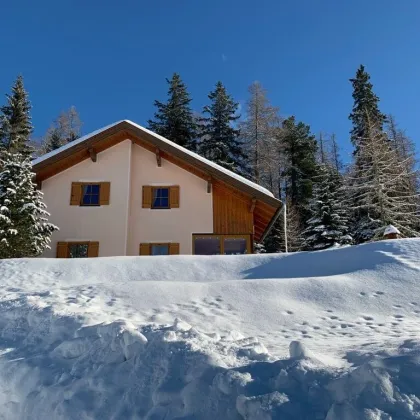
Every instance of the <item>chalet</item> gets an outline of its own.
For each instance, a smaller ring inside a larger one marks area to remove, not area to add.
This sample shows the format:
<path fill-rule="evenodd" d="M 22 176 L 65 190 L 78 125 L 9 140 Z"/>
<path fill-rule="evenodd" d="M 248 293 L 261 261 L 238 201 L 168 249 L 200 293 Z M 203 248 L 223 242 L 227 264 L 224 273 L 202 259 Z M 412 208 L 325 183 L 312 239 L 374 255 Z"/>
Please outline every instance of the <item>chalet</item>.
<path fill-rule="evenodd" d="M 37 185 L 43 192 L 50 216 L 50 220 L 61 229 L 52 236 L 51 250 L 44 251 L 43 257 L 81 257 L 186 254 L 200 254 L 204 255 L 253 253 L 253 243 L 262 241 L 281 212 L 281 203 L 266 189 L 130 121 L 124 120 L 103 128 L 34 160 L 33 164 Z"/>

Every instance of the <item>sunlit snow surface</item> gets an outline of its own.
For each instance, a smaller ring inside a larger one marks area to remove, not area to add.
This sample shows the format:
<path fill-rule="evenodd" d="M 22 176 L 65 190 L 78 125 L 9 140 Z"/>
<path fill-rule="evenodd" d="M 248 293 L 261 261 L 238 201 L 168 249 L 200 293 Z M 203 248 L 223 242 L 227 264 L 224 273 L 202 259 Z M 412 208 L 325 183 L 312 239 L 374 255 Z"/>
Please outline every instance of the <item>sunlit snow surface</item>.
<path fill-rule="evenodd" d="M 194 256 L 105 258 L 72 260 L 41 259 L 0 261 L 0 419 L 186 419 L 328 419 L 419 419 L 420 413 L 420 240 L 396 240 L 320 252 L 273 255 L 203 257 Z"/>

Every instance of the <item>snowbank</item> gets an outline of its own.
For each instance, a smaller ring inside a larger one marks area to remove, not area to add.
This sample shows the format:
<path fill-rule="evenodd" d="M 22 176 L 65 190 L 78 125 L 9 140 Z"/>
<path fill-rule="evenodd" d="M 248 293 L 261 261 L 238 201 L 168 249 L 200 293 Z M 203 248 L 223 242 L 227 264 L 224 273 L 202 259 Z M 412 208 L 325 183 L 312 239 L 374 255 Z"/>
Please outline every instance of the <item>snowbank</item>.
<path fill-rule="evenodd" d="M 0 418 L 5 419 L 225 419 L 229 420 L 302 419 L 418 419 L 420 415 L 420 344 L 419 335 L 420 297 L 419 274 L 420 240 L 399 240 L 323 252 L 280 255 L 206 257 L 171 257 L 109 258 L 90 260 L 18 260 L 0 261 Z"/>

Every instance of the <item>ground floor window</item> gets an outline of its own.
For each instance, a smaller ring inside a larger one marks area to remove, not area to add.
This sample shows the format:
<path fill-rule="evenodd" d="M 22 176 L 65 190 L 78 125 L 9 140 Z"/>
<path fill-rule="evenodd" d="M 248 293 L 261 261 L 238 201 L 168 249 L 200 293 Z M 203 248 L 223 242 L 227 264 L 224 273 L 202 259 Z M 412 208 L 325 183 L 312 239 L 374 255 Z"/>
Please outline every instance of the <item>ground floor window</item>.
<path fill-rule="evenodd" d="M 180 252 L 180 247 L 179 243 L 141 243 L 139 249 L 139 255 L 159 256 L 160 255 L 178 255 Z"/>
<path fill-rule="evenodd" d="M 169 255 L 169 244 L 151 244 L 151 255 Z"/>
<path fill-rule="evenodd" d="M 85 241 L 77 242 L 71 241 L 73 242 L 57 242 L 57 258 L 85 258 L 98 257 L 99 253 L 99 242 L 93 241 Z"/>
<path fill-rule="evenodd" d="M 70 243 L 68 246 L 68 258 L 87 258 L 88 256 L 88 243 Z"/>
<path fill-rule="evenodd" d="M 225 235 L 203 234 L 193 234 L 193 253 L 196 255 L 235 255 L 251 253 L 252 252 L 250 235 Z"/>

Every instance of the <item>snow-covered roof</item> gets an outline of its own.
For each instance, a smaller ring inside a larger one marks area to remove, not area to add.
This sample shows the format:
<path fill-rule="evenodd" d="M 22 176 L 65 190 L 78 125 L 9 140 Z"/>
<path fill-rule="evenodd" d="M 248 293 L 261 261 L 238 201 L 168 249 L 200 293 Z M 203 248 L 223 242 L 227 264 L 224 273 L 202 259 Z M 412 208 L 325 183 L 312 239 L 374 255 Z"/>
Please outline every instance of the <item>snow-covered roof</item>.
<path fill-rule="evenodd" d="M 84 142 L 97 135 L 105 131 L 122 123 L 127 123 L 136 128 L 158 139 L 162 142 L 167 144 L 179 150 L 186 155 L 188 155 L 197 160 L 238 181 L 250 187 L 271 198 L 275 197 L 269 190 L 225 168 L 169 140 L 129 120 L 122 120 L 90 133 L 80 138 L 57 149 L 33 160 L 31 164 L 36 165 L 41 163 L 52 157 L 57 155 L 64 151 Z"/>
<path fill-rule="evenodd" d="M 64 145 L 59 148 L 52 151 L 41 156 L 37 158 L 32 161 L 32 165 L 34 166 L 66 150 L 79 144 L 84 142 L 92 137 L 105 131 L 123 122 L 123 120 L 119 121 L 92 132 L 75 140 Z"/>
<path fill-rule="evenodd" d="M 384 236 L 392 234 L 401 234 L 399 230 L 394 226 L 392 225 L 388 225 L 385 230 L 384 232 Z"/>

